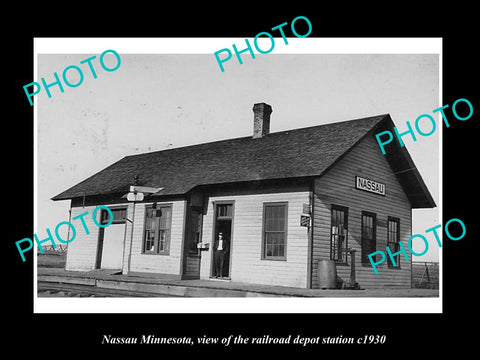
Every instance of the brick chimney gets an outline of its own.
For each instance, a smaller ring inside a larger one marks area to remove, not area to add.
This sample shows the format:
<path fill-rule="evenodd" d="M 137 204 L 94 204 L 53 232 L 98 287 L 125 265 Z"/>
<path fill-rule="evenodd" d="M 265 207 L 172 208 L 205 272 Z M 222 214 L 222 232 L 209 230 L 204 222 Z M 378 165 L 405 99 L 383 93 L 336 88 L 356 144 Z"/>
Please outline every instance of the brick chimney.
<path fill-rule="evenodd" d="M 257 103 L 253 105 L 254 119 L 254 125 L 253 138 L 260 138 L 270 133 L 270 115 L 272 112 L 272 107 L 265 103 Z"/>

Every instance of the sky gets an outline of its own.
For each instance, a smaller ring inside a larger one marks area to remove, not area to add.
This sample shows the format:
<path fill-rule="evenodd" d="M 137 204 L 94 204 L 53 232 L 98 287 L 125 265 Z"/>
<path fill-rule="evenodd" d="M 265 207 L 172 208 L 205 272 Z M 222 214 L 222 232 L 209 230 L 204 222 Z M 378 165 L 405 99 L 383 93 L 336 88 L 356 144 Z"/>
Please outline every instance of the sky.
<path fill-rule="evenodd" d="M 41 239 L 47 228 L 54 229 L 59 222 L 68 220 L 69 201 L 52 202 L 52 197 L 128 155 L 251 135 L 253 130 L 253 103 L 266 102 L 273 107 L 270 131 L 274 132 L 389 113 L 399 130 L 406 129 L 406 120 L 413 124 L 420 114 L 429 114 L 439 119 L 432 111 L 442 105 L 439 101 L 440 66 L 438 54 L 383 54 L 380 48 L 377 53 L 335 54 L 295 53 L 295 41 L 289 42 L 289 53 L 258 54 L 254 60 L 246 52 L 242 66 L 233 58 L 224 64 L 225 72 L 220 71 L 212 52 L 230 45 L 225 38 L 223 46 L 211 47 L 200 53 L 162 53 L 161 46 L 145 53 L 118 51 L 121 57 L 121 66 L 113 72 L 104 71 L 99 63 L 99 53 L 93 46 L 91 53 L 71 46 L 64 54 L 61 47 L 46 54 L 39 51 L 35 82 L 44 77 L 47 83 L 53 82 L 53 72 L 61 75 L 66 66 L 75 65 L 84 70 L 84 81 L 76 88 L 65 87 L 62 94 L 56 85 L 50 88 L 52 97 L 48 98 L 44 91 L 35 96 L 36 118 L 37 180 L 36 184 L 37 210 L 36 232 Z M 441 131 L 437 131 L 429 137 L 418 137 L 417 142 L 404 138 L 407 148 L 436 203 L 440 204 L 439 145 Z M 420 233 L 440 223 L 439 207 L 434 209 L 414 210 L 412 234 Z M 438 261 L 438 249 L 432 246 L 424 257 L 415 257 L 414 261 Z M 94 80 L 86 64 L 80 66 L 80 61 L 97 54 L 93 63 L 98 77 Z M 111 53 L 103 58 L 108 66 L 115 66 L 115 57 Z M 78 82 L 72 70 L 67 78 L 73 83 Z M 190 43 L 186 41 L 184 45 L 187 50 Z"/>

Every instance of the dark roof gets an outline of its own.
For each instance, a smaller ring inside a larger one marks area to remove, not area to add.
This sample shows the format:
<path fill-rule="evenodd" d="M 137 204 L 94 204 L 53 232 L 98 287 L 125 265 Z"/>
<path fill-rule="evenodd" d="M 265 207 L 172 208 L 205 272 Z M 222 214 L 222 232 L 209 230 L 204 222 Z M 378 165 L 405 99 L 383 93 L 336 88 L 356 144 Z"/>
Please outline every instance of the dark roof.
<path fill-rule="evenodd" d="M 251 136 L 159 151 L 135 155 L 127 156 L 51 199 L 60 200 L 93 195 L 103 195 L 128 192 L 135 176 L 138 175 L 139 185 L 165 188 L 160 195 L 179 195 L 187 193 L 196 186 L 262 180 L 309 177 L 321 175 L 349 151 L 355 144 L 381 124 L 389 123 L 393 127 L 389 114 L 268 134 L 261 138 L 253 139 Z M 433 207 L 434 203 L 417 170 L 414 171 L 417 176 L 404 178 L 408 197 L 408 187 L 414 185 L 421 189 L 423 194 L 412 202 L 413 207 Z M 408 185 L 408 181 L 421 182 L 421 184 Z"/>

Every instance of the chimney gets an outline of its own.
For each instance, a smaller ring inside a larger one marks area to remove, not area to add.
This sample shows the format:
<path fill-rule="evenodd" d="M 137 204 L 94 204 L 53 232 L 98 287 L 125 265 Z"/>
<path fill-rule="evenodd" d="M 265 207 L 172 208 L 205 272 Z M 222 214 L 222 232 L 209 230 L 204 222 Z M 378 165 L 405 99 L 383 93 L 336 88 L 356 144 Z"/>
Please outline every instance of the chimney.
<path fill-rule="evenodd" d="M 268 134 L 270 130 L 270 115 L 272 112 L 272 107 L 265 103 L 257 103 L 253 105 L 254 119 L 254 125 L 253 138 L 260 138 Z"/>

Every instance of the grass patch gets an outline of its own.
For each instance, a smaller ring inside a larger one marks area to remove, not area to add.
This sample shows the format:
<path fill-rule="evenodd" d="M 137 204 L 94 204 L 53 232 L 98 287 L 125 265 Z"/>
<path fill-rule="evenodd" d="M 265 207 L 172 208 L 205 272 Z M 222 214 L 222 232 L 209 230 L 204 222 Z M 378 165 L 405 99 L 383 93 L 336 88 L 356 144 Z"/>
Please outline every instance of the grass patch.
<path fill-rule="evenodd" d="M 37 267 L 52 268 L 63 268 L 65 267 L 66 259 L 66 252 L 54 251 L 47 251 L 43 254 L 39 253 L 37 255 Z"/>

